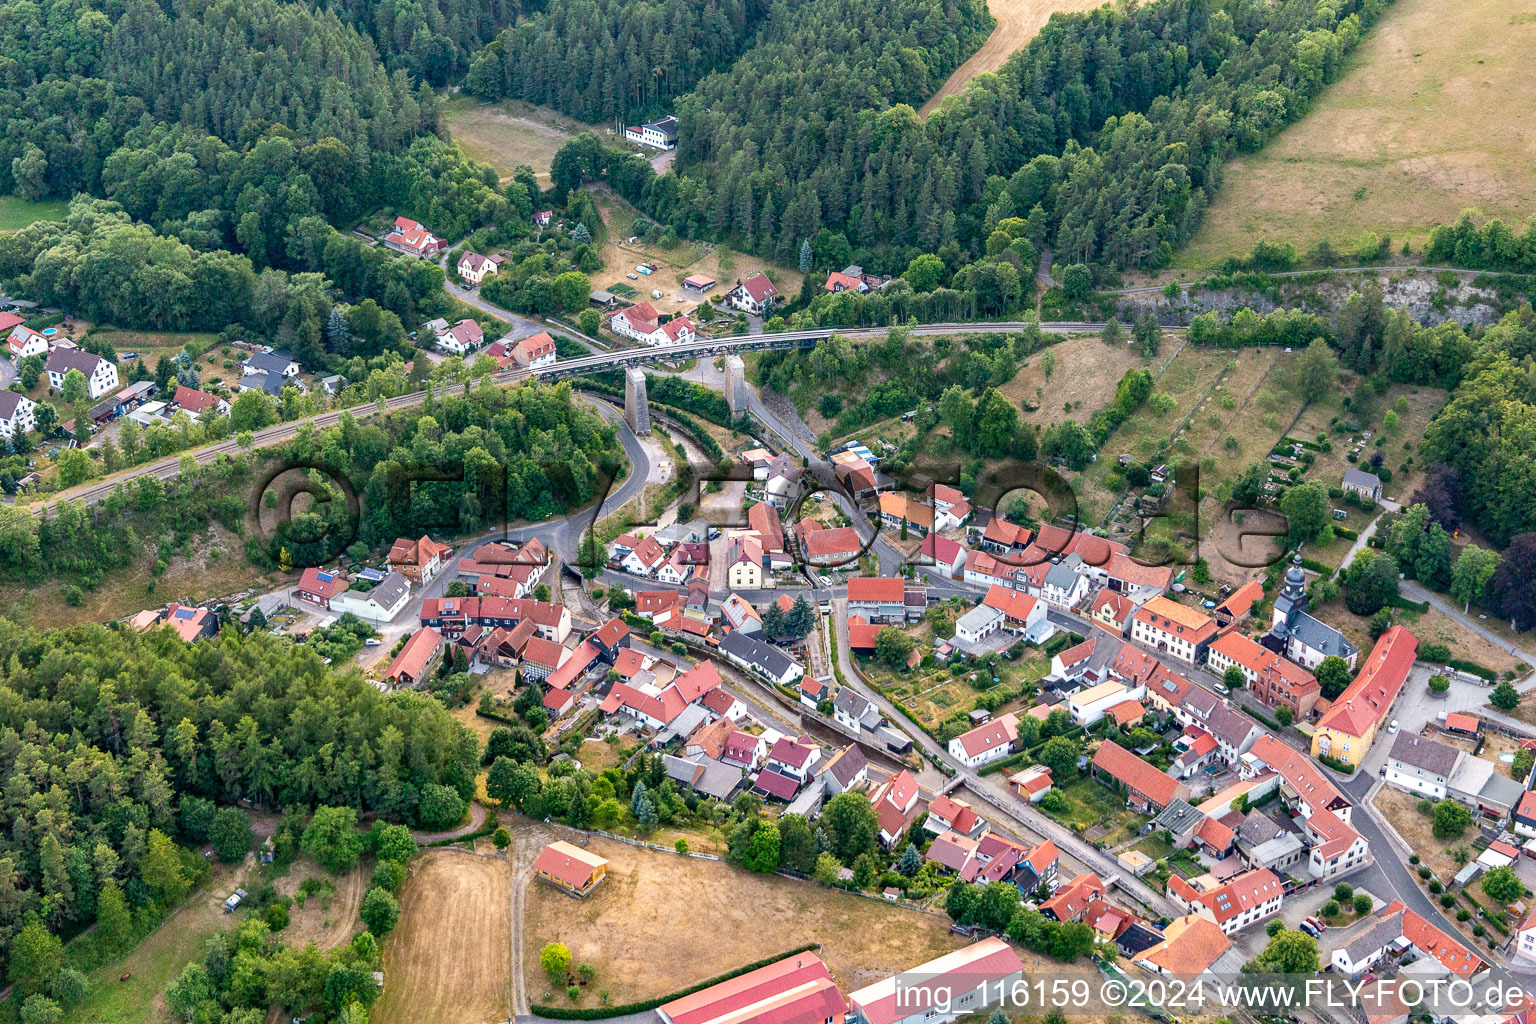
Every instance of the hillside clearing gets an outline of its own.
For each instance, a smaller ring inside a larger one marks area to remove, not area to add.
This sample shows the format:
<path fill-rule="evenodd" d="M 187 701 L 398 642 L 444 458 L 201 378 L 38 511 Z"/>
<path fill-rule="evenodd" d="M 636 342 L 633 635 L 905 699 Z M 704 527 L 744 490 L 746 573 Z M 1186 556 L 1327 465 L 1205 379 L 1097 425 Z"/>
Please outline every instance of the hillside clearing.
<path fill-rule="evenodd" d="M 1011 54 L 1027 45 L 1054 14 L 1088 11 L 1102 5 L 1100 0 L 989 0 L 988 9 L 997 23 L 984 44 L 955 71 L 919 112 L 925 117 L 938 107 L 945 97 L 957 94 L 976 76 L 999 70 Z"/>
<path fill-rule="evenodd" d="M 590 962 L 598 972 L 592 987 L 608 991 L 611 1004 L 658 996 L 753 961 L 815 941 L 843 991 L 851 990 L 959 947 L 964 940 L 949 930 L 947 918 L 896 907 L 779 876 L 752 874 L 715 862 L 645 850 L 594 837 L 587 848 L 610 860 L 607 878 L 593 894 L 579 903 L 543 884 L 531 884 L 527 892 L 522 951 L 530 1001 L 567 1003 L 564 994 L 544 999 L 550 983 L 539 965 L 539 951 L 546 942 L 561 941 L 570 948 L 575 963 Z M 581 1005 L 596 1005 L 597 999 L 589 995 Z"/>
<path fill-rule="evenodd" d="M 1199 231 L 1175 261 L 1183 267 L 1206 267 L 1230 255 L 1247 253 L 1261 236 L 1290 241 L 1303 250 L 1326 236 L 1340 248 L 1368 231 L 1393 235 L 1395 252 L 1404 235 L 1414 236 L 1416 246 L 1434 223 L 1451 222 L 1462 209 L 1473 207 L 1519 224 L 1536 200 L 1536 81 L 1529 74 L 1530 53 L 1536 48 L 1536 0 L 1468 0 L 1453 11 L 1431 0 L 1398 0 L 1348 62 L 1346 74 L 1323 94 L 1310 114 L 1275 138 L 1258 154 L 1245 155 L 1225 166 L 1224 180 Z"/>
<path fill-rule="evenodd" d="M 491 104 L 481 103 L 469 97 L 457 97 L 444 104 L 443 116 L 451 136 L 471 158 L 488 164 L 504 177 L 510 177 L 517 165 L 526 164 L 532 167 L 541 182 L 548 182 L 553 155 L 566 142 L 585 131 L 602 132 L 601 128 L 588 125 L 554 111 L 514 100 Z"/>
<path fill-rule="evenodd" d="M 47 220 L 63 220 L 67 213 L 67 202 L 63 200 L 47 200 L 35 202 L 24 200 L 12 195 L 0 196 L 0 232 L 18 230 L 38 221 Z"/>
<path fill-rule="evenodd" d="M 402 892 L 400 923 L 384 948 L 385 990 L 369 1014 L 378 1024 L 400 1024 L 424 1020 L 449 1020 L 462 1024 L 486 1024 L 507 1019 L 510 981 L 510 878 L 506 861 L 453 850 L 436 850 L 417 857 Z"/>

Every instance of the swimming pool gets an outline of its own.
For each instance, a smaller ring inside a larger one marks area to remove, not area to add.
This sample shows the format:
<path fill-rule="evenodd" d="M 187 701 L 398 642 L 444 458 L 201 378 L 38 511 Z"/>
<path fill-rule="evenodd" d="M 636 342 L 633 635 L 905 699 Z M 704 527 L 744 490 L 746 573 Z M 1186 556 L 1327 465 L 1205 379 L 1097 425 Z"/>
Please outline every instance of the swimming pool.
<path fill-rule="evenodd" d="M 45 336 L 52 336 L 58 333 L 57 328 L 48 328 L 40 332 Z"/>

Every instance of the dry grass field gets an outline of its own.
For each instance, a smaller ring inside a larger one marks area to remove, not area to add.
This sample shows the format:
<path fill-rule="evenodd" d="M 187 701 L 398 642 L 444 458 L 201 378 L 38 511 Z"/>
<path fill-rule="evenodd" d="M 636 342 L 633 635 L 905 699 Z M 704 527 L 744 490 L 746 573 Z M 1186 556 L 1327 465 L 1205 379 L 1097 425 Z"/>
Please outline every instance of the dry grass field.
<path fill-rule="evenodd" d="M 1465 207 L 1520 223 L 1536 202 L 1536 83 L 1530 72 L 1530 55 L 1536 47 L 1536 0 L 1471 0 L 1451 6 L 1432 0 L 1397 0 L 1351 57 L 1345 75 L 1325 92 L 1311 112 L 1256 154 L 1246 154 L 1226 165 L 1223 182 L 1200 230 L 1175 261 L 1183 267 L 1208 267 L 1230 254 L 1246 253 L 1261 236 L 1292 241 L 1302 250 L 1325 236 L 1338 246 L 1370 231 L 1419 241 L 1432 224 L 1451 221 Z"/>
<path fill-rule="evenodd" d="M 1012 53 L 1026 46 L 1055 13 L 1072 13 L 1090 10 L 1101 5 L 1101 0 L 989 0 L 988 8 L 996 21 L 995 28 L 982 46 L 954 72 L 939 90 L 922 107 L 920 112 L 924 117 L 936 109 L 945 97 L 959 93 L 977 75 L 998 71 Z"/>
<path fill-rule="evenodd" d="M 1127 370 L 1151 366 L 1132 346 L 1106 346 L 1096 334 L 1070 338 L 1033 355 L 1012 379 L 999 389 L 1012 401 L 1039 405 L 1038 409 L 1023 412 L 1022 418 L 1042 428 L 1067 417 L 1083 425 L 1093 412 L 1113 398 L 1116 386 Z M 1045 374 L 1047 353 L 1054 357 L 1054 366 L 1048 379 Z M 1073 406 L 1069 413 L 1063 408 L 1069 402 Z"/>
<path fill-rule="evenodd" d="M 591 963 L 598 972 L 592 988 L 607 991 L 613 1004 L 656 996 L 811 941 L 823 943 L 821 954 L 845 992 L 959 947 L 964 940 L 949 931 L 947 920 L 781 877 L 751 874 L 720 863 L 643 850 L 594 837 L 588 848 L 610 860 L 607 878 L 593 895 L 579 903 L 543 884 L 530 885 L 526 897 L 523 954 L 529 1001 L 541 1002 L 550 985 L 539 965 L 539 951 L 546 942 L 559 941 L 570 947 L 575 963 Z M 552 997 L 557 1005 L 566 1001 L 563 994 Z M 594 1005 L 597 999 L 589 996 L 582 1005 Z"/>
<path fill-rule="evenodd" d="M 1414 452 L 1406 446 L 1417 444 L 1430 420 L 1444 405 L 1448 394 L 1442 389 L 1393 384 L 1384 395 L 1377 396 L 1370 416 L 1360 420 L 1362 431 L 1369 430 L 1373 433 L 1355 464 L 1362 466 L 1372 453 L 1379 451 L 1384 454 L 1384 464 L 1393 471 L 1393 479 L 1384 486 L 1385 497 L 1406 501 L 1423 482 L 1422 466 L 1415 464 L 1407 474 L 1398 470 Z M 1355 388 L 1352 382 L 1336 392 L 1306 408 L 1289 433 L 1293 438 L 1310 439 L 1325 431 L 1333 441 L 1333 451 L 1319 454 L 1304 478 L 1328 487 L 1339 487 L 1345 469 L 1351 465 L 1347 457 L 1353 446 L 1348 443 L 1351 434 L 1335 435 L 1328 426 L 1335 416 L 1350 417 L 1341 406 L 1342 394 Z M 1399 422 L 1379 449 L 1374 443 L 1383 436 L 1382 425 L 1387 411 L 1395 408 L 1400 397 L 1405 400 L 1406 411 L 1399 413 Z"/>
<path fill-rule="evenodd" d="M 602 134 L 603 128 L 586 124 L 547 108 L 536 107 L 521 101 L 509 100 L 493 104 L 482 103 L 470 97 L 461 96 L 444 103 L 444 119 L 452 137 L 471 158 L 493 166 L 505 179 L 518 165 L 526 164 L 532 167 L 541 181 L 548 182 L 552 156 L 563 144 L 584 130 Z"/>
<path fill-rule="evenodd" d="M 1396 613 L 1396 620 L 1410 630 L 1422 644 L 1443 643 L 1450 647 L 1455 657 L 1468 659 L 1500 673 L 1525 667 L 1502 647 L 1485 639 L 1438 610 L 1431 608 L 1427 613 L 1399 609 Z M 1374 642 L 1370 636 L 1368 618 L 1351 614 L 1341 599 L 1314 611 L 1317 617 L 1345 633 L 1353 643 L 1368 652 Z"/>
<path fill-rule="evenodd" d="M 284 875 L 275 880 L 276 889 L 282 895 L 293 896 L 307 877 L 328 879 L 335 888 L 334 894 L 309 896 L 302 908 L 295 903 L 290 909 L 290 924 L 281 934 L 283 941 L 292 947 L 301 947 L 312 941 L 322 950 L 329 950 L 350 941 L 363 927 L 358 916 L 364 894 L 369 886 L 371 868 L 356 867 L 342 876 L 328 875 L 311 857 L 305 856 Z"/>
<path fill-rule="evenodd" d="M 510 996 L 510 876 L 506 861 L 453 850 L 436 850 L 417 857 L 402 893 L 400 923 L 384 948 L 385 990 L 369 1014 L 378 1024 L 404 1024 L 427 1020 L 453 1021 L 457 1024 L 487 1024 L 508 1019 Z"/>

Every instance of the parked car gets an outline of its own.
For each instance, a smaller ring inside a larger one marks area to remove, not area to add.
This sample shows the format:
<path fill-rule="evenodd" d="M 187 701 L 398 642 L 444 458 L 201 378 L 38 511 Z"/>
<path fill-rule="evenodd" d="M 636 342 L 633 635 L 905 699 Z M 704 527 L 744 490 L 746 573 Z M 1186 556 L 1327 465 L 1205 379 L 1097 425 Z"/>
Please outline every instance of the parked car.
<path fill-rule="evenodd" d="M 1223 683 L 1216 683 L 1213 687 L 1215 692 L 1223 696 L 1227 696 L 1230 691 Z"/>
<path fill-rule="evenodd" d="M 246 891 L 238 887 L 231 896 L 227 898 L 223 905 L 224 913 L 230 913 L 239 906 L 246 895 Z"/>
<path fill-rule="evenodd" d="M 638 280 L 638 274 L 632 272 L 625 275 L 629 280 Z"/>
<path fill-rule="evenodd" d="M 1311 937 L 1315 939 L 1320 938 L 1320 932 L 1306 921 L 1302 921 L 1299 926 L 1299 930 Z"/>
<path fill-rule="evenodd" d="M 382 641 L 375 638 L 368 638 L 363 641 L 366 647 L 376 647 L 381 645 Z"/>
<path fill-rule="evenodd" d="M 1394 719 L 1390 723 L 1388 730 L 1388 734 L 1395 734 L 1399 728 L 1399 721 Z"/>
<path fill-rule="evenodd" d="M 1316 929 L 1321 932 L 1327 930 L 1327 925 L 1315 916 L 1309 916 L 1304 919 L 1305 923 L 1312 925 Z"/>
<path fill-rule="evenodd" d="M 128 360 L 138 358 L 139 353 L 135 352 L 127 352 L 122 354 L 121 359 Z"/>

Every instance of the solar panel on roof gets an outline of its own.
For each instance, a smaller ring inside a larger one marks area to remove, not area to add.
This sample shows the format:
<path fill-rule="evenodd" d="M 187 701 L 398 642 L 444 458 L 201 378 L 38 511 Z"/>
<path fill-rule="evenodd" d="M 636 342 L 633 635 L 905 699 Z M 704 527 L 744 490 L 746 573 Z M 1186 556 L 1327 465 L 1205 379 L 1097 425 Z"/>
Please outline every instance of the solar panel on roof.
<path fill-rule="evenodd" d="M 331 573 L 321 571 L 317 573 L 317 578 L 322 582 L 330 582 L 333 577 Z"/>
<path fill-rule="evenodd" d="M 190 609 L 182 608 L 175 611 L 175 616 L 184 619 L 189 619 L 195 617 L 195 612 Z"/>

